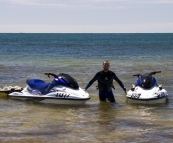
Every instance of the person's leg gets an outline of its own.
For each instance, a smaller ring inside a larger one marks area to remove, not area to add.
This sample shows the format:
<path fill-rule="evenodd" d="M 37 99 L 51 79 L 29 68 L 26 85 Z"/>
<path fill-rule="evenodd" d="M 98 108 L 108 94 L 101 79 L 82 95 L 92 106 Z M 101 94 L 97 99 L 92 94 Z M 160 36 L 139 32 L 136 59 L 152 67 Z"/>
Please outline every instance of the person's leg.
<path fill-rule="evenodd" d="M 106 98 L 111 102 L 116 102 L 112 91 L 111 89 L 107 91 Z"/>
<path fill-rule="evenodd" d="M 100 101 L 106 101 L 106 92 L 104 90 L 100 90 L 99 88 L 99 97 Z"/>

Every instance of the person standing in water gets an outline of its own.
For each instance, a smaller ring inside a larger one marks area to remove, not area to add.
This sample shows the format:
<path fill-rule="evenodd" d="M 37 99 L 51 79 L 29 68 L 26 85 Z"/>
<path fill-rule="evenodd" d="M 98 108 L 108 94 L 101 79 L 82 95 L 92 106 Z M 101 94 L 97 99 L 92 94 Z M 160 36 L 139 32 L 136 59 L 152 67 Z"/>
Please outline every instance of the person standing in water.
<path fill-rule="evenodd" d="M 113 85 L 113 79 L 118 82 L 118 83 L 124 91 L 126 95 L 127 93 L 127 91 L 123 84 L 118 78 L 114 72 L 109 70 L 110 64 L 108 60 L 105 60 L 103 63 L 103 70 L 97 73 L 96 74 L 93 78 L 86 86 L 84 90 L 86 91 L 97 79 L 98 83 L 98 86 L 97 86 L 99 90 L 99 97 L 100 101 L 106 101 L 107 98 L 110 102 L 116 102 L 113 94 L 112 89 L 113 88 L 115 89 Z"/>

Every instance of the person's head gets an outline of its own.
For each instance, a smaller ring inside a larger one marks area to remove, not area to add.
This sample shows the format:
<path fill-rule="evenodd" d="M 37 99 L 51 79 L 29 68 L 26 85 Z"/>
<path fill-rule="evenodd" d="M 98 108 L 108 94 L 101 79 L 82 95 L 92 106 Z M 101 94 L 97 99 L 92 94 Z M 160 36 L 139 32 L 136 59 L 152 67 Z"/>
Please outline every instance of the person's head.
<path fill-rule="evenodd" d="M 110 66 L 110 64 L 108 60 L 105 60 L 103 63 L 103 70 L 107 72 Z"/>

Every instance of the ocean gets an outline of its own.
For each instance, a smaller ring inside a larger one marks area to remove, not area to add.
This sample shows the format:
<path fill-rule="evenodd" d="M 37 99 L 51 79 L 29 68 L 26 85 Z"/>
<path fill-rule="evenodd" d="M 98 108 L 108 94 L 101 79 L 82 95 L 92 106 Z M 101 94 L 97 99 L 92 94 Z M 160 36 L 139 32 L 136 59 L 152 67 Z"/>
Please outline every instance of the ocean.
<path fill-rule="evenodd" d="M 97 83 L 95 83 L 88 89 L 91 99 L 82 106 L 52 105 L 48 104 L 34 103 L 6 98 L 0 98 L 0 115 L 1 119 L 0 126 L 0 142 L 61 142 L 66 143 L 93 142 L 97 143 L 104 142 L 114 142 L 118 143 L 131 142 L 136 142 L 141 143 L 146 142 L 173 142 L 173 100 L 172 96 L 173 88 L 173 33 L 167 33 L 106 33 L 80 33 L 63 33 L 59 34 L 45 33 L 0 33 L 0 88 L 7 86 L 13 86 L 17 85 L 22 87 L 26 87 L 26 79 L 37 78 L 50 82 L 51 80 L 44 75 L 45 72 L 57 73 L 66 73 L 75 78 L 81 88 L 85 87 L 87 83 L 91 80 L 98 71 L 102 70 L 102 64 L 104 60 L 109 60 L 110 64 L 110 70 L 114 71 L 118 77 L 123 83 L 128 90 L 136 81 L 132 74 L 145 73 L 155 71 L 161 71 L 161 73 L 155 75 L 159 84 L 162 84 L 167 91 L 169 95 L 167 104 L 159 105 L 134 105 L 126 103 L 125 93 L 118 84 L 114 81 L 115 90 L 113 90 L 117 104 L 106 102 L 100 102 L 98 96 L 98 92 L 96 88 Z"/>

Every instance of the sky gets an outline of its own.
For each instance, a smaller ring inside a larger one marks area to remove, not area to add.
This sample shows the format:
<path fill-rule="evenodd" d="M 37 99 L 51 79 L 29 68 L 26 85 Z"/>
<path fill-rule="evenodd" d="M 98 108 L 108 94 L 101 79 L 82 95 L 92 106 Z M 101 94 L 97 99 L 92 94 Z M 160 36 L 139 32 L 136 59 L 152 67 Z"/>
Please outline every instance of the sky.
<path fill-rule="evenodd" d="M 0 0 L 0 33 L 61 33 L 173 33 L 173 0 Z"/>

